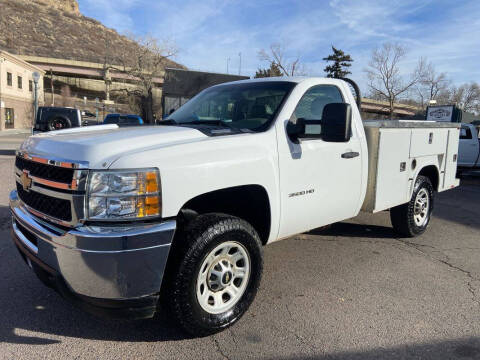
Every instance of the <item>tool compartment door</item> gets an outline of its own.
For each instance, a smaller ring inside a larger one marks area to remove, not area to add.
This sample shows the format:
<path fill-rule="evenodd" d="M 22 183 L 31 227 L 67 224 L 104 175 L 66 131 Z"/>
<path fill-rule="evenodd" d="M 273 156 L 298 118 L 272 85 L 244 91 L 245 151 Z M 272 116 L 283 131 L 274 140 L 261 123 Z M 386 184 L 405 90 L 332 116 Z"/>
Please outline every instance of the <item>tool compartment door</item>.
<path fill-rule="evenodd" d="M 410 158 L 441 154 L 444 154 L 446 149 L 447 143 L 447 136 L 449 129 L 436 129 L 433 128 L 429 129 L 413 129 L 412 132 L 410 152 Z"/>
<path fill-rule="evenodd" d="M 409 176 L 407 167 L 409 166 L 409 154 L 411 131 L 410 129 L 380 129 L 380 134 L 377 171 L 375 202 L 374 212 L 381 211 L 404 203 L 408 201 L 408 180 Z"/>
<path fill-rule="evenodd" d="M 451 188 L 455 187 L 459 185 L 459 181 L 456 177 L 458 159 L 459 139 L 460 133 L 460 129 L 456 128 L 448 129 L 447 141 L 447 145 L 445 161 L 444 175 L 440 182 L 439 191 L 447 190 Z"/>

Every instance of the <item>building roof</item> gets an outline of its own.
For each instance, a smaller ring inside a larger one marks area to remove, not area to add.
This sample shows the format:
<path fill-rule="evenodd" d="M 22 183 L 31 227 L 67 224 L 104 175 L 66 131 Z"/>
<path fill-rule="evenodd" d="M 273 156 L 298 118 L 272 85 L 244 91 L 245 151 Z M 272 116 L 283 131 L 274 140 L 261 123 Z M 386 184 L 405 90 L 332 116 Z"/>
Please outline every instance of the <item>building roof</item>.
<path fill-rule="evenodd" d="M 17 56 L 2 50 L 0 50 L 0 58 L 4 58 L 10 61 L 26 68 L 33 71 L 37 71 L 42 75 L 46 74 L 44 73 L 46 72 L 39 67 L 35 65 L 31 64 Z"/>

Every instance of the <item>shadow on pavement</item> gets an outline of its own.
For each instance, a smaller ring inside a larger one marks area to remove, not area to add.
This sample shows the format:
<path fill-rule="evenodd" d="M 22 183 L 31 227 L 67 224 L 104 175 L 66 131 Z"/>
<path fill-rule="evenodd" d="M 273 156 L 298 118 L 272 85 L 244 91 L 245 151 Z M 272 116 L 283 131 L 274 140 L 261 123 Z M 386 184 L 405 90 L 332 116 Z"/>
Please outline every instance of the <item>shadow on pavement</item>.
<path fill-rule="evenodd" d="M 324 227 L 312 230 L 306 234 L 310 235 L 331 236 L 351 237 L 368 238 L 397 238 L 398 234 L 395 233 L 391 227 L 380 226 L 376 225 L 369 225 L 352 223 L 342 222 L 333 224 L 328 227 Z"/>
<path fill-rule="evenodd" d="M 351 360 L 377 360 L 414 359 L 448 360 L 459 359 L 480 359 L 480 338 L 474 337 L 468 338 L 456 339 L 424 344 L 408 344 L 396 347 L 386 348 L 378 348 L 371 350 L 355 352 L 356 351 L 321 355 L 314 356 L 284 357 L 274 357 L 275 360 Z"/>
<path fill-rule="evenodd" d="M 461 179 L 461 183 L 458 188 L 437 194 L 434 213 L 434 216 L 442 219 L 477 229 L 480 229 L 480 176 L 463 176 Z"/>

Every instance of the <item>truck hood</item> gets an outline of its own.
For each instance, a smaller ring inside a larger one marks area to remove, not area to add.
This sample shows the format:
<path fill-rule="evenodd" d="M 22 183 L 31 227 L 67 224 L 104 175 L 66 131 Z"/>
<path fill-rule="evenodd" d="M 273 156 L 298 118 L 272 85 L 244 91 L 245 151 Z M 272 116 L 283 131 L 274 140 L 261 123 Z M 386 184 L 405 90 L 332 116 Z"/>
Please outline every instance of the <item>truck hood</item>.
<path fill-rule="evenodd" d="M 118 127 L 117 125 L 100 125 L 94 126 L 77 128 L 38 134 L 30 137 L 21 145 L 20 150 L 32 154 L 48 158 L 74 161 L 87 161 L 90 168 L 108 168 L 113 162 L 124 154 L 134 152 L 205 140 L 209 137 L 195 129 L 171 126 Z"/>

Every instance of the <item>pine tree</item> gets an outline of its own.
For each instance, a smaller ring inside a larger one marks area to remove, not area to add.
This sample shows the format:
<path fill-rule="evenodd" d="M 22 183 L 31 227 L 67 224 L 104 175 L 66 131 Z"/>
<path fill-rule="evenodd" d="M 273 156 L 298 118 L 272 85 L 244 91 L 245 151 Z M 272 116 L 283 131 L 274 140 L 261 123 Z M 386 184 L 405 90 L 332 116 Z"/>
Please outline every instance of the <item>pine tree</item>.
<path fill-rule="evenodd" d="M 275 62 L 271 62 L 270 67 L 271 68 L 265 69 L 258 69 L 254 77 L 256 78 L 273 77 L 277 77 L 282 76 L 282 73 L 279 67 Z"/>
<path fill-rule="evenodd" d="M 347 75 L 352 73 L 348 69 L 353 61 L 353 60 L 349 54 L 345 54 L 343 51 L 332 46 L 333 53 L 327 57 L 322 59 L 328 62 L 333 62 L 333 64 L 326 66 L 324 70 L 327 75 L 327 77 L 332 78 L 343 78 L 347 76 Z"/>

